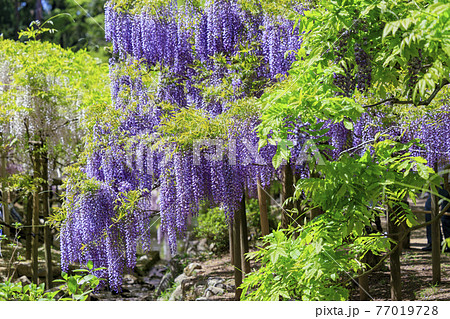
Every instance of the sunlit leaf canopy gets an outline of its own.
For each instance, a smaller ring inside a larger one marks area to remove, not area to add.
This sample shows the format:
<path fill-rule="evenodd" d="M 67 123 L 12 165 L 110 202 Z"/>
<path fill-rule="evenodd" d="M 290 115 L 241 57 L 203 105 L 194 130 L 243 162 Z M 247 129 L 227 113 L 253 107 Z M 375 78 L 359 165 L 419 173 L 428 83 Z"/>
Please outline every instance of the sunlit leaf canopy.
<path fill-rule="evenodd" d="M 298 25 L 304 34 L 302 48 L 299 52 L 299 57 L 289 72 L 289 78 L 267 91 L 260 100 L 260 107 L 264 109 L 260 129 L 261 137 L 267 137 L 269 133 L 280 139 L 286 138 L 288 131 L 285 120 L 299 118 L 305 122 L 313 122 L 318 119 L 332 119 L 339 121 L 346 119 L 355 120 L 366 111 L 372 112 L 376 109 L 397 120 L 402 117 L 411 118 L 418 118 L 442 105 L 442 100 L 448 88 L 450 69 L 450 4 L 446 1 L 385 1 L 345 0 L 343 1 L 319 1 L 316 6 L 298 19 Z M 334 85 L 334 74 L 344 74 L 351 64 L 356 64 L 353 48 L 357 44 L 370 54 L 372 67 L 371 84 L 367 92 L 361 93 L 356 90 L 349 92 L 351 98 L 336 97 L 336 92 L 342 91 Z M 411 87 L 412 77 L 410 70 L 413 59 L 421 57 L 424 65 Z M 337 62 L 336 55 L 342 46 L 349 48 Z M 367 108 L 375 103 L 376 108 Z"/>
<path fill-rule="evenodd" d="M 5 83 L 1 83 L 2 109 L 31 111 L 28 106 L 20 103 L 20 96 L 26 94 L 32 95 L 44 102 L 54 104 L 60 112 L 66 112 L 66 116 L 70 117 L 74 112 L 78 112 L 87 114 L 80 123 L 86 124 L 86 127 L 92 126 L 94 122 L 102 118 L 102 114 L 106 107 L 111 102 L 109 87 L 108 65 L 90 56 L 87 51 L 81 50 L 75 53 L 70 50 L 63 49 L 59 46 L 47 42 L 33 41 L 22 43 L 9 40 L 0 40 L 0 54 L 2 66 L 8 74 L 3 76 Z"/>

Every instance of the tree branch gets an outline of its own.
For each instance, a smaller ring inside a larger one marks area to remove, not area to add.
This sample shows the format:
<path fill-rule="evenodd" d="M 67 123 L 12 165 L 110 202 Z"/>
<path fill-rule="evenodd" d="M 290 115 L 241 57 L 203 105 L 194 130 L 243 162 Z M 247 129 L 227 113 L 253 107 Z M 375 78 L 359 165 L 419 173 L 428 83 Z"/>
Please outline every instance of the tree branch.
<path fill-rule="evenodd" d="M 374 104 L 368 105 L 363 105 L 363 108 L 368 108 L 377 106 L 388 102 L 392 102 L 394 104 L 399 104 L 403 105 L 408 104 L 414 104 L 413 100 L 401 101 L 396 98 L 389 98 Z M 442 85 L 437 85 L 435 89 L 432 94 L 431 94 L 427 100 L 419 102 L 417 105 L 429 105 L 436 96 L 438 93 L 442 88 L 450 83 L 447 79 L 444 79 Z"/>

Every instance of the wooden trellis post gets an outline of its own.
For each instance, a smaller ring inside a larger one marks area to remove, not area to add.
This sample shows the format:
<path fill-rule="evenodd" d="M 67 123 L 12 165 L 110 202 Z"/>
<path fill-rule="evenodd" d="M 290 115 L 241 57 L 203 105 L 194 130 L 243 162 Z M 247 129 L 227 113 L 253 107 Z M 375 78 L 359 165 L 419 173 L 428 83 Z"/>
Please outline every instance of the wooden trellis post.
<path fill-rule="evenodd" d="M 432 284 L 434 285 L 440 283 L 441 279 L 440 262 L 440 219 L 438 219 L 431 224 L 432 251 Z M 439 213 L 439 207 L 438 200 L 438 196 L 430 193 L 431 199 L 431 218 L 434 219 Z"/>
<path fill-rule="evenodd" d="M 242 273 L 241 250 L 241 241 L 240 239 L 241 235 L 240 231 L 241 215 L 238 211 L 234 214 L 233 231 L 233 254 L 234 264 L 235 286 L 235 300 L 238 301 L 240 300 L 242 289 L 238 288 L 242 283 Z"/>
<path fill-rule="evenodd" d="M 359 286 L 360 298 L 361 301 L 365 301 L 370 300 L 370 296 L 368 295 L 369 289 L 369 283 L 368 276 L 367 274 L 360 277 L 359 276 L 358 282 Z M 362 263 L 366 263 L 367 259 L 365 255 L 361 260 Z M 363 269 L 359 271 L 360 274 L 364 272 L 364 269 Z"/>
<path fill-rule="evenodd" d="M 398 301 L 402 300 L 401 287 L 401 276 L 400 259 L 401 251 L 399 246 L 397 249 L 391 253 L 389 260 L 390 262 L 390 279 L 391 301 Z M 395 223 L 397 219 L 397 209 L 389 207 L 388 210 L 388 232 L 391 236 L 395 243 L 399 244 L 399 238 L 398 231 L 399 233 L 399 228 Z"/>
<path fill-rule="evenodd" d="M 10 237 L 10 228 L 8 227 L 10 224 L 10 215 L 9 210 L 8 195 L 6 189 L 6 183 L 7 175 L 6 170 L 7 162 L 6 151 L 4 147 L 3 133 L 0 133 L 0 143 L 1 159 L 0 176 L 2 180 L 1 183 L 2 198 L 1 198 L 3 209 L 3 215 L 4 221 L 7 226 L 3 228 L 3 232 L 6 236 Z"/>
<path fill-rule="evenodd" d="M 268 204 L 267 206 L 268 197 L 266 192 L 262 187 L 260 179 L 258 177 L 257 184 L 258 196 L 258 200 L 260 212 L 260 216 L 261 230 L 262 236 L 265 236 L 269 234 L 268 210 Z"/>
<path fill-rule="evenodd" d="M 32 281 L 37 284 L 38 282 L 38 258 L 39 236 L 39 225 L 40 203 L 40 183 L 35 182 L 41 177 L 41 169 L 40 165 L 41 163 L 39 154 L 40 148 L 40 143 L 35 141 L 32 145 L 33 172 L 33 176 L 35 183 L 33 193 L 33 205 L 32 228 L 32 259 L 32 270 L 33 276 Z"/>
<path fill-rule="evenodd" d="M 248 259 L 247 260 L 245 254 L 248 253 L 249 249 L 248 236 L 248 231 L 246 215 L 246 210 L 245 195 L 244 195 L 241 202 L 241 206 L 239 211 L 240 217 L 240 233 L 241 241 L 240 239 L 241 245 L 241 255 L 242 269 L 243 273 L 249 273 L 250 271 L 250 263 Z"/>
<path fill-rule="evenodd" d="M 233 220 L 230 220 L 228 224 L 229 238 L 229 243 L 230 261 L 233 266 L 234 264 L 234 249 L 233 232 Z"/>
<path fill-rule="evenodd" d="M 45 225 L 44 230 L 45 263 L 46 273 L 46 288 L 49 289 L 53 287 L 53 281 L 52 258 L 51 248 L 52 244 L 52 236 L 50 227 L 47 225 Z M 43 181 L 42 186 L 43 192 L 42 196 L 43 200 L 43 211 L 44 223 L 48 219 L 50 211 L 49 198 L 49 191 L 50 191 L 48 183 L 48 153 L 44 151 L 41 155 L 41 159 L 42 175 Z"/>
<path fill-rule="evenodd" d="M 31 260 L 32 250 L 32 228 L 31 230 L 32 225 L 33 211 L 33 197 L 34 196 L 30 195 L 27 197 L 26 204 L 26 220 L 25 225 L 27 226 L 26 229 L 26 245 L 25 243 L 26 251 L 25 256 L 26 260 Z"/>
<path fill-rule="evenodd" d="M 294 206 L 292 202 L 285 206 L 283 205 L 285 201 L 289 198 L 294 196 L 294 178 L 292 169 L 290 163 L 287 163 L 282 169 L 282 194 L 281 199 L 283 207 L 282 211 L 281 220 L 281 228 L 286 229 L 291 225 L 293 221 L 293 217 L 291 216 L 289 211 L 293 209 Z"/>

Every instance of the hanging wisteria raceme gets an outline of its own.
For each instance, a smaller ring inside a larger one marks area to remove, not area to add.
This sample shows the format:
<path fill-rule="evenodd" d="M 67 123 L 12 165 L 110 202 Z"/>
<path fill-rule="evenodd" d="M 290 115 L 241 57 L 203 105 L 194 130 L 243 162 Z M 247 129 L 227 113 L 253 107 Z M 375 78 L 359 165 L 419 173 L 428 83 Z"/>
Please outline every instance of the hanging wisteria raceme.
<path fill-rule="evenodd" d="M 445 105 L 435 112 L 431 114 L 428 114 L 419 119 L 413 121 L 408 133 L 408 137 L 412 139 L 414 138 L 419 139 L 424 148 L 425 149 L 414 148 L 413 155 L 420 156 L 426 159 L 430 167 L 432 167 L 436 164 L 441 167 L 450 161 L 450 147 L 449 143 L 450 135 L 450 119 L 449 106 Z"/>
<path fill-rule="evenodd" d="M 186 108 L 192 108 L 204 113 L 212 120 L 226 113 L 234 103 L 245 97 L 259 97 L 267 86 L 286 77 L 303 39 L 292 21 L 262 12 L 254 13 L 243 10 L 236 0 L 210 0 L 201 9 L 190 4 L 178 5 L 175 0 L 169 5 L 131 13 L 115 7 L 115 1 L 109 1 L 105 8 L 106 39 L 113 44 L 113 57 L 110 61 L 111 87 L 114 107 L 121 113 L 118 125 L 100 125 L 94 136 L 94 145 L 83 171 L 87 178 L 94 180 L 99 187 L 95 190 L 84 191 L 69 188 L 71 209 L 61 231 L 62 267 L 67 268 L 69 263 L 93 260 L 95 267 L 107 267 L 101 276 L 109 279 L 109 287 L 119 291 L 124 270 L 134 267 L 136 247 L 141 244 L 144 250 L 150 248 L 149 221 L 155 208 L 152 204 L 151 191 L 157 187 L 160 192 L 160 233 L 168 239 L 172 254 L 177 252 L 177 239 L 185 233 L 191 216 L 197 214 L 202 203 L 222 207 L 228 219 L 232 220 L 245 191 L 249 196 L 256 196 L 258 179 L 265 188 L 280 174 L 271 165 L 276 146 L 268 145 L 258 150 L 258 137 L 254 130 L 258 123 L 257 116 L 235 121 L 228 129 L 227 137 L 211 143 L 206 136 L 200 147 L 154 144 L 158 139 L 163 121 Z M 354 124 L 353 133 L 341 123 L 324 122 L 329 142 L 335 148 L 328 155 L 336 160 L 349 147 L 355 148 L 355 152 L 364 151 L 364 145 L 385 129 L 381 117 L 366 114 Z M 438 127 L 429 121 L 417 120 L 409 131 L 399 122 L 386 133 L 393 137 L 401 136 L 405 141 L 420 137 L 428 148 L 434 150 L 425 156 L 431 164 L 450 156 L 441 150 L 443 145 L 448 145 L 449 121 L 446 114 L 432 120 L 444 123 Z M 355 89 L 365 93 L 371 82 L 371 60 L 360 44 L 353 47 L 357 65 L 348 67 L 345 74 L 335 74 L 335 83 L 348 98 Z M 291 132 L 297 145 L 292 151 L 291 163 L 302 178 L 308 177 L 308 169 L 303 160 L 302 148 L 308 139 L 315 138 L 298 129 Z M 243 58 L 250 56 L 261 62 L 253 66 L 254 73 L 247 79 L 232 64 L 236 56 Z M 129 209 L 125 215 L 118 219 L 118 209 L 125 205 L 131 192 L 142 191 L 137 206 Z M 219 98 L 208 93 L 209 89 L 219 87 L 228 79 L 233 91 L 228 96 Z M 264 84 L 256 89 L 248 90 L 256 81 Z M 298 128 L 309 124 L 296 122 L 293 127 Z M 296 11 L 302 13 L 301 4 Z M 342 48 L 346 41 L 343 34 Z"/>
<path fill-rule="evenodd" d="M 239 209 L 244 191 L 250 196 L 256 196 L 258 179 L 267 188 L 276 175 L 271 163 L 277 147 L 271 145 L 263 147 L 258 154 L 258 138 L 254 129 L 258 123 L 258 118 L 250 118 L 229 128 L 228 138 L 220 145 L 202 147 L 196 155 L 193 149 L 183 149 L 173 153 L 162 147 L 155 149 L 152 144 L 164 117 L 170 116 L 161 104 L 172 105 L 171 113 L 189 107 L 203 110 L 213 118 L 227 112 L 230 103 L 250 94 L 258 96 L 263 93 L 244 90 L 245 83 L 238 72 L 229 68 L 231 56 L 255 55 L 262 62 L 255 66 L 254 79 L 264 80 L 268 85 L 286 75 L 295 56 L 292 52 L 300 48 L 301 38 L 291 21 L 261 13 L 253 14 L 240 8 L 237 1 L 208 1 L 202 9 L 193 7 L 189 4 L 179 6 L 175 2 L 157 9 L 157 13 L 143 10 L 133 14 L 114 9 L 114 1 L 109 1 L 105 8 L 106 39 L 113 43 L 113 58 L 109 61 L 113 104 L 121 114 L 118 125 L 99 125 L 94 134 L 94 146 L 83 171 L 87 178 L 95 180 L 99 186 L 97 190 L 81 191 L 77 189 L 67 190 L 72 196 L 71 209 L 61 232 L 61 242 L 63 266 L 66 270 L 69 263 L 93 260 L 95 266 L 109 269 L 99 275 L 109 279 L 109 286 L 114 290 L 120 290 L 122 273 L 135 265 L 135 249 L 140 243 L 145 250 L 150 247 L 148 228 L 153 209 L 150 195 L 155 186 L 160 188 L 160 231 L 168 239 L 172 254 L 177 250 L 177 238 L 185 232 L 191 216 L 196 215 L 202 202 L 222 207 L 228 219 L 232 221 L 234 212 Z M 225 99 L 212 99 L 205 94 L 204 88 L 221 85 L 223 78 L 234 76 L 233 87 L 237 93 Z M 126 203 L 129 192 L 145 189 L 137 206 L 118 219 L 118 209 Z M 147 74 L 157 74 L 158 87 L 144 80 Z M 244 54 L 239 51 L 245 48 L 252 48 Z M 224 148 L 219 156 L 216 147 Z M 83 234 L 83 229 L 90 229 L 89 234 Z"/>

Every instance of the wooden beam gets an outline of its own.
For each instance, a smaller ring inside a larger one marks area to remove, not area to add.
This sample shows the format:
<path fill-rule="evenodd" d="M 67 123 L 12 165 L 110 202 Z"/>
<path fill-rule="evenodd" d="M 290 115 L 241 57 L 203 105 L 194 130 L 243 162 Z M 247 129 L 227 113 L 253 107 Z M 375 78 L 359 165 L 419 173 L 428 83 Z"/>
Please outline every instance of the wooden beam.
<path fill-rule="evenodd" d="M 428 214 L 431 214 L 432 212 L 433 211 L 419 210 L 415 209 L 417 210 L 411 210 L 412 213 Z M 442 215 L 445 215 L 450 216 L 450 213 L 448 212 L 446 212 Z"/>

